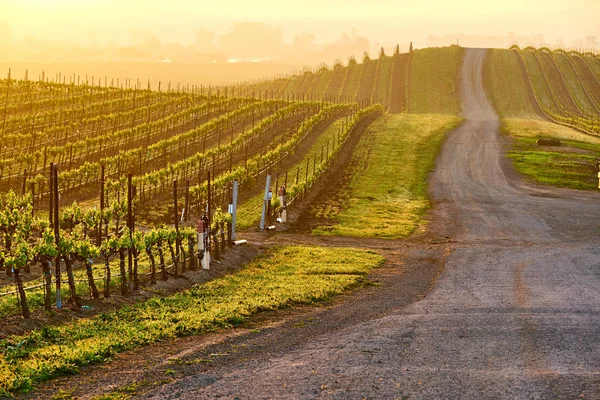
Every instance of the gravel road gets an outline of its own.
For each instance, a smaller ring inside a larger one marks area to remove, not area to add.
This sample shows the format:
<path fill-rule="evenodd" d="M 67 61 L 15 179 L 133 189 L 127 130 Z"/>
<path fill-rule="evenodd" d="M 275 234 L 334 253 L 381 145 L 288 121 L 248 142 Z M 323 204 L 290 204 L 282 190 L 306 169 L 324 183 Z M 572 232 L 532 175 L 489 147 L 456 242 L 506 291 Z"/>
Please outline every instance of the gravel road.
<path fill-rule="evenodd" d="M 430 228 L 439 237 L 451 237 L 451 251 L 445 259 L 445 267 L 435 286 L 424 298 L 405 307 L 393 307 L 376 316 L 308 335 L 302 342 L 266 357 L 230 363 L 164 386 L 144 396 L 148 398 L 326 398 L 341 399 L 446 398 L 493 399 L 600 398 L 600 198 L 597 194 L 532 186 L 518 177 L 503 157 L 502 140 L 498 133 L 499 121 L 483 90 L 481 74 L 486 50 L 467 49 L 462 73 L 463 125 L 451 134 L 444 146 L 431 181 L 431 193 L 435 203 Z M 387 291 L 386 297 L 401 296 L 383 286 L 378 290 Z M 351 301 L 341 307 L 356 306 Z"/>

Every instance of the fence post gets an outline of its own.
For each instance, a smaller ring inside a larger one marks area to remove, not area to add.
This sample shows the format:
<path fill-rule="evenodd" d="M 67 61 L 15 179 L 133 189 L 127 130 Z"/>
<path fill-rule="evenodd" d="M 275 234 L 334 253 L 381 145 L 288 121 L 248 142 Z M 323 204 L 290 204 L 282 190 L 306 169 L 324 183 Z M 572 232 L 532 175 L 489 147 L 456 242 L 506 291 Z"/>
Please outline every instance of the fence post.
<path fill-rule="evenodd" d="M 177 194 L 178 196 L 177 189 L 177 180 L 174 180 L 173 183 L 174 220 L 175 234 L 176 232 L 175 245 L 176 249 L 175 253 L 174 268 L 174 275 L 177 276 L 178 274 L 178 270 L 180 254 L 179 226 L 178 203 Z"/>
<path fill-rule="evenodd" d="M 54 198 L 52 203 L 53 207 L 53 219 L 55 238 L 55 242 L 58 249 L 60 244 L 59 221 L 58 212 L 59 208 L 58 199 L 58 177 L 57 166 L 53 165 L 52 181 L 53 183 L 53 194 Z M 61 309 L 62 307 L 61 285 L 60 266 L 60 262 L 61 258 L 59 253 L 55 259 L 55 268 L 56 290 L 56 299 L 57 309 Z"/>
<path fill-rule="evenodd" d="M 133 238 L 133 232 L 134 228 L 133 223 L 133 214 L 132 205 L 133 201 L 132 194 L 132 174 L 129 172 L 127 182 L 127 202 L 128 206 L 127 213 L 127 226 L 129 230 L 130 242 Z M 128 285 L 131 290 L 133 279 L 133 248 L 129 248 L 128 251 Z"/>

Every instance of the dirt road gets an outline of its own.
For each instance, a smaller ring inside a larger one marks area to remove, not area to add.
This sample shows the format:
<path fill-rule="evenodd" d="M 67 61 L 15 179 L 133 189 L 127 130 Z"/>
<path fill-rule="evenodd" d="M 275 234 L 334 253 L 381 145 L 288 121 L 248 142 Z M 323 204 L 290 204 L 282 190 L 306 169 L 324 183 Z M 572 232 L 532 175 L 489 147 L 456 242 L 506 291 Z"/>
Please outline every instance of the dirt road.
<path fill-rule="evenodd" d="M 343 323 L 328 322 L 326 313 L 321 315 L 317 325 L 335 325 L 335 329 L 316 329 L 297 340 L 274 333 L 260 341 L 261 345 L 239 357 L 159 388 L 145 396 L 149 398 L 333 398 L 337 399 L 382 398 L 511 398 L 534 399 L 557 398 L 600 398 L 600 198 L 597 194 L 533 187 L 518 178 L 504 159 L 498 129 L 499 121 L 484 93 L 481 76 L 485 50 L 471 49 L 466 52 L 463 73 L 462 95 L 465 123 L 448 138 L 431 181 L 431 192 L 435 202 L 430 229 L 436 236 L 452 238 L 451 251 L 445 259 L 445 267 L 434 288 L 426 297 L 407 306 L 386 307 L 389 302 L 406 294 L 395 291 L 394 278 L 374 291 L 372 298 L 344 303 L 338 307 L 346 317 Z M 372 316 L 366 319 L 361 304 L 369 304 Z M 410 250 L 410 244 L 389 243 L 391 248 L 405 246 Z M 351 318 L 355 306 L 356 320 Z"/>

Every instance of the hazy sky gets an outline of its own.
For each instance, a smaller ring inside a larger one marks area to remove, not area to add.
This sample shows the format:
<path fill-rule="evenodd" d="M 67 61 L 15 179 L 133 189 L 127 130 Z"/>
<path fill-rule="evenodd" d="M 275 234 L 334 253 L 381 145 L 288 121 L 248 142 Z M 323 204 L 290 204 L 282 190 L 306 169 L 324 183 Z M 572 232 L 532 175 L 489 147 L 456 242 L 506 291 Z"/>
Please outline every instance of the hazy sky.
<path fill-rule="evenodd" d="M 143 0 L 0 0 L 0 20 L 9 24 L 17 40 L 28 34 L 39 38 L 63 40 L 84 44 L 103 44 L 113 41 L 124 44 L 134 42 L 142 37 L 155 35 L 160 40 L 191 44 L 199 27 L 204 27 L 218 33 L 225 32 L 235 21 L 258 21 L 281 26 L 284 40 L 291 41 L 295 35 L 305 32 L 314 33 L 319 42 L 330 41 L 354 28 L 373 42 L 385 44 L 414 40 L 416 44 L 424 41 L 428 35 L 465 34 L 498 35 L 512 32 L 524 36 L 541 32 L 550 43 L 561 37 L 566 44 L 588 35 L 600 36 L 600 0 L 409 0 L 302 0 L 298 1 L 274 0 L 171 0 L 165 1 Z"/>

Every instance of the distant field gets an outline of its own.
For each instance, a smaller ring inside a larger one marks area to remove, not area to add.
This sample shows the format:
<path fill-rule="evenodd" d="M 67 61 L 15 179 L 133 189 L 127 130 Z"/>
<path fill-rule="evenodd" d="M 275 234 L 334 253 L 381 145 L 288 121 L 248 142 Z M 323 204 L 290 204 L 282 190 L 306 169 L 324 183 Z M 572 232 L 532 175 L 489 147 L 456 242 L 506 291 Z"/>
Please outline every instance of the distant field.
<path fill-rule="evenodd" d="M 390 89 L 392 64 L 393 60 L 391 56 L 386 56 L 381 59 L 379 65 L 379 72 L 377 80 L 377 86 L 373 88 L 373 92 L 372 103 L 379 103 L 383 105 L 386 110 L 389 104 L 389 97 Z"/>
<path fill-rule="evenodd" d="M 411 71 L 409 79 L 409 113 L 430 113 L 459 115 L 461 111 L 459 96 L 460 88 L 460 69 L 462 65 L 464 50 L 456 45 L 451 47 L 418 49 L 414 51 L 411 64 Z"/>
<path fill-rule="evenodd" d="M 505 118 L 509 117 L 518 118 L 528 118 L 537 119 L 541 118 L 539 110 L 536 104 L 528 81 L 518 54 L 514 51 L 502 49 L 489 49 L 484 69 L 483 75 L 486 92 L 499 116 Z"/>
<path fill-rule="evenodd" d="M 353 64 L 348 67 L 349 69 L 344 86 L 340 92 L 341 95 L 351 99 L 355 99 L 356 92 L 358 87 L 359 81 L 360 76 L 363 68 L 363 64 L 357 64 Z"/>
<path fill-rule="evenodd" d="M 142 88 L 147 88 L 147 83 L 150 79 L 152 89 L 157 89 L 159 80 L 163 82 L 161 87 L 165 88 L 170 81 L 175 87 L 178 83 L 194 85 L 224 85 L 270 77 L 281 74 L 287 74 L 302 66 L 287 64 L 255 63 L 184 64 L 172 63 L 130 63 L 126 62 L 120 63 L 108 62 L 104 63 L 26 63 L 0 63 L 0 75 L 5 78 L 8 68 L 12 69 L 13 78 L 23 79 L 28 69 L 30 79 L 37 79 L 44 71 L 47 78 L 54 80 L 59 71 L 65 79 L 67 84 L 74 74 L 79 76 L 83 82 L 87 74 L 90 84 L 93 75 L 97 83 L 98 78 L 108 77 L 108 82 L 119 78 L 121 83 L 127 79 L 131 79 L 134 86 L 137 79 L 141 81 Z"/>

